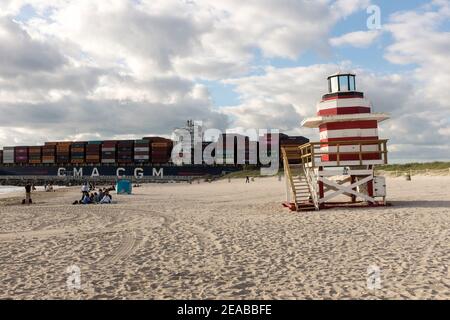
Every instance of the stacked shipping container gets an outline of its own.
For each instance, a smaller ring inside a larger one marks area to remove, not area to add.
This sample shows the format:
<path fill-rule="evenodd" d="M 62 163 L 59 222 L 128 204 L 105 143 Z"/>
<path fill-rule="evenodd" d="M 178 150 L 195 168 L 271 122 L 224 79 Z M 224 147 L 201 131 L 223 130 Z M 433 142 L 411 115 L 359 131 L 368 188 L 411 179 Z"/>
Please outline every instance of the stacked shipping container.
<path fill-rule="evenodd" d="M 215 163 L 221 165 L 226 163 L 227 154 L 226 149 L 226 134 L 222 134 L 224 135 L 221 135 L 216 143 L 215 154 Z"/>
<path fill-rule="evenodd" d="M 4 147 L 3 150 L 3 163 L 8 164 L 13 164 L 15 159 L 15 151 L 14 147 Z"/>
<path fill-rule="evenodd" d="M 309 140 L 301 136 L 291 136 L 287 137 L 283 136 L 281 137 L 280 138 L 280 147 L 289 146 L 300 146 L 308 142 L 309 142 Z M 295 164 L 300 164 L 301 162 L 301 160 L 300 159 L 294 160 L 296 159 L 290 159 L 290 163 Z"/>
<path fill-rule="evenodd" d="M 134 161 L 137 163 L 146 163 L 150 162 L 150 144 L 149 140 L 145 139 L 141 139 L 143 140 L 136 140 L 134 144 Z"/>
<path fill-rule="evenodd" d="M 288 136 L 284 134 L 280 133 L 281 134 L 266 134 L 262 137 L 260 139 L 259 148 L 266 152 L 268 156 L 273 157 L 278 157 L 280 160 L 280 148 L 281 142 L 282 140 L 287 138 Z M 272 143 L 274 138 L 276 138 L 277 135 L 278 137 L 278 148 Z"/>
<path fill-rule="evenodd" d="M 74 164 L 80 164 L 85 162 L 85 147 L 86 143 L 84 142 L 73 142 L 71 145 L 71 163 Z"/>
<path fill-rule="evenodd" d="M 173 144 L 171 140 L 167 140 L 164 142 L 152 142 L 151 145 L 152 163 L 156 163 L 160 164 L 167 163 L 170 161 Z"/>
<path fill-rule="evenodd" d="M 86 163 L 100 163 L 101 161 L 101 151 L 102 141 L 89 141 L 86 146 Z"/>
<path fill-rule="evenodd" d="M 258 156 L 259 146 L 258 142 L 256 141 L 249 141 L 248 146 L 248 147 L 245 152 L 246 164 L 257 164 L 259 160 Z"/>
<path fill-rule="evenodd" d="M 238 134 L 223 134 L 219 137 L 219 141 L 218 147 L 222 142 L 223 148 L 216 148 L 216 163 L 219 164 L 231 164 L 229 165 L 237 164 L 238 156 L 239 155 L 240 164 L 244 164 L 242 163 L 245 162 L 246 151 L 249 147 L 249 137 Z"/>
<path fill-rule="evenodd" d="M 42 147 L 38 146 L 32 146 L 34 147 L 29 147 L 29 163 L 32 164 L 38 164 L 42 163 Z"/>
<path fill-rule="evenodd" d="M 56 147 L 57 143 L 55 142 L 47 142 L 42 148 L 42 163 L 47 164 L 54 164 L 56 161 Z"/>
<path fill-rule="evenodd" d="M 241 135 L 235 135 L 234 140 L 235 155 L 234 156 L 234 164 L 243 164 L 247 163 L 247 156 L 249 148 L 249 137 Z"/>
<path fill-rule="evenodd" d="M 160 137 L 147 137 L 140 140 L 106 141 L 74 142 L 47 142 L 44 146 L 26 147 L 5 147 L 1 154 L 0 163 L 11 164 L 41 164 L 66 164 L 70 163 L 75 164 L 90 163 L 88 164 L 107 163 L 113 164 L 117 163 L 126 164 L 138 163 L 142 164 L 146 163 L 165 164 L 170 162 L 173 145 L 172 140 Z M 213 142 L 216 147 L 213 152 L 217 164 L 237 164 L 238 160 L 245 160 L 245 164 L 256 164 L 260 162 L 258 156 L 260 147 L 273 156 L 279 156 L 279 148 L 273 149 L 273 136 L 268 134 L 260 138 L 260 142 L 250 141 L 248 137 L 235 134 L 225 134 L 219 137 L 219 142 Z M 301 145 L 309 141 L 303 137 L 289 137 L 280 133 L 280 146 L 289 145 Z M 203 150 L 212 142 L 203 142 Z M 222 148 L 216 148 L 222 142 Z M 227 138 L 230 139 L 227 145 Z M 238 140 L 242 140 L 239 145 Z"/>
<path fill-rule="evenodd" d="M 28 163 L 28 147 L 15 147 L 15 155 L 14 160 L 15 158 L 15 163 L 22 164 Z"/>
<path fill-rule="evenodd" d="M 116 161 L 116 151 L 117 141 L 104 141 L 102 145 L 102 157 L 101 162 L 104 163 L 115 163 Z"/>
<path fill-rule="evenodd" d="M 56 146 L 56 162 L 59 163 L 69 163 L 70 161 L 70 150 L 71 142 L 58 142 Z"/>
<path fill-rule="evenodd" d="M 280 140 L 280 146 L 299 146 L 309 142 L 309 140 L 302 136 L 291 136 L 287 137 L 281 137 Z"/>
<path fill-rule="evenodd" d="M 119 163 L 132 163 L 133 161 L 133 157 L 134 141 L 130 140 L 124 140 L 118 142 L 118 148 L 117 146 L 118 151 L 117 155 L 117 159 Z"/>

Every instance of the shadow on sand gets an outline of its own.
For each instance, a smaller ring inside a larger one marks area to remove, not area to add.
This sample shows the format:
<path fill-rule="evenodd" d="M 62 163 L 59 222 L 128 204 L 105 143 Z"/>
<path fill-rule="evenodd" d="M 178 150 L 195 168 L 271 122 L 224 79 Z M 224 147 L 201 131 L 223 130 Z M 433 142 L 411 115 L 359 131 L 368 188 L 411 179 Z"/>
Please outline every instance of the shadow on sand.
<path fill-rule="evenodd" d="M 393 207 L 397 207 L 422 208 L 450 208 L 450 200 L 411 200 L 409 201 L 389 201 L 389 203 L 391 203 Z"/>

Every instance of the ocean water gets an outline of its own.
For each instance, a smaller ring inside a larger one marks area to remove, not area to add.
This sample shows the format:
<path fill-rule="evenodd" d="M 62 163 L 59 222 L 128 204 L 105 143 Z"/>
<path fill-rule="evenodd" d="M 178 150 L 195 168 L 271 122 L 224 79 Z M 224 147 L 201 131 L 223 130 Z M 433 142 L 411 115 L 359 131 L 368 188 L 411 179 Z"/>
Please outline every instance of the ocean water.
<path fill-rule="evenodd" d="M 0 186 L 0 194 L 6 194 L 8 193 L 19 192 L 23 191 L 24 193 L 24 187 L 10 186 Z"/>

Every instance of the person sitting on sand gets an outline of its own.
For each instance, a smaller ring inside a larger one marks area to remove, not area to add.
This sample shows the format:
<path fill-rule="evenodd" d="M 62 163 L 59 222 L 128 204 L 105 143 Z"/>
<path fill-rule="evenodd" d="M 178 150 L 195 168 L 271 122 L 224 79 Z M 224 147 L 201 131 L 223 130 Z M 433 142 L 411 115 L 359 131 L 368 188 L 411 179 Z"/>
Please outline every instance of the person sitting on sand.
<path fill-rule="evenodd" d="M 81 204 L 88 204 L 92 203 L 91 199 L 88 193 L 86 192 L 84 195 L 82 201 L 81 199 Z"/>
<path fill-rule="evenodd" d="M 90 201 L 89 194 L 87 192 L 83 192 L 82 196 L 80 200 L 77 200 L 72 203 L 73 205 L 80 204 L 88 204 Z"/>
<path fill-rule="evenodd" d="M 44 186 L 45 192 L 51 192 L 55 190 L 53 190 L 53 186 L 50 182 L 50 184 L 45 184 L 45 188 Z"/>
<path fill-rule="evenodd" d="M 101 187 L 99 190 L 98 198 L 98 202 L 100 202 L 103 198 L 105 194 L 104 193 L 103 189 Z"/>
<path fill-rule="evenodd" d="M 102 200 L 101 199 L 100 204 L 111 204 L 112 202 L 112 196 L 108 193 L 110 192 L 106 191 L 104 196 Z"/>

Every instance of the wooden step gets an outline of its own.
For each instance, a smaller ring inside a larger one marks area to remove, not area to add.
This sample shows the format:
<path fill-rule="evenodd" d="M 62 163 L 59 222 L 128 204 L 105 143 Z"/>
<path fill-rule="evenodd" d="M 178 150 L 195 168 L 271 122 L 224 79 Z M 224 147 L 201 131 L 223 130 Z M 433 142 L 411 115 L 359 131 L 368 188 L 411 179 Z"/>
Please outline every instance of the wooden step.
<path fill-rule="evenodd" d="M 304 200 L 299 200 L 295 202 L 299 205 L 314 205 L 311 200 L 310 202 L 309 199 L 302 199 Z"/>
<path fill-rule="evenodd" d="M 297 211 L 316 211 L 315 206 L 313 205 L 303 206 L 303 205 L 299 207 L 297 207 Z"/>

